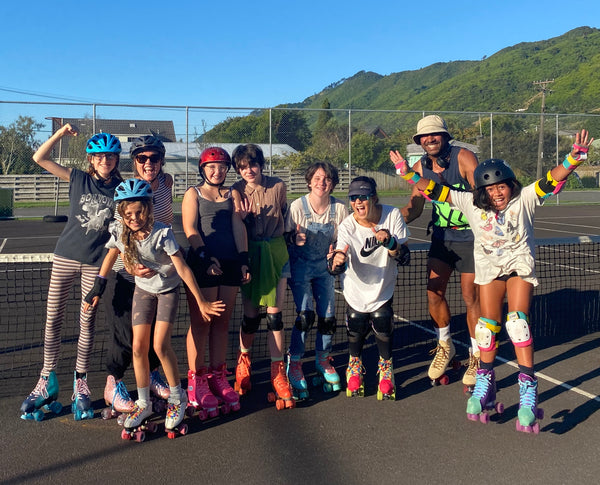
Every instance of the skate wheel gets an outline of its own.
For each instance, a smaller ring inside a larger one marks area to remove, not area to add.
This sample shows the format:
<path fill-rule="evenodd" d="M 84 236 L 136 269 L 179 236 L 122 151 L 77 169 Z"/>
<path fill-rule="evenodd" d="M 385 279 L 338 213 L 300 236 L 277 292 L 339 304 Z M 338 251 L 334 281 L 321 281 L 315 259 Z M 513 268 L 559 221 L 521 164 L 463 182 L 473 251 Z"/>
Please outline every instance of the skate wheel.
<path fill-rule="evenodd" d="M 482 412 L 479 416 L 480 422 L 484 424 L 490 423 L 489 422 L 490 418 L 488 413 L 486 412 Z"/>
<path fill-rule="evenodd" d="M 495 406 L 495 409 L 498 414 L 502 414 L 504 411 L 504 407 L 503 403 L 499 402 L 497 402 Z"/>
<path fill-rule="evenodd" d="M 541 408 L 537 408 L 536 413 L 536 414 L 537 419 L 541 419 L 540 420 L 544 418 L 544 410 Z"/>
<path fill-rule="evenodd" d="M 276 401 L 276 397 L 274 393 L 273 392 L 269 392 L 267 396 L 267 399 L 269 403 L 277 402 Z"/>
<path fill-rule="evenodd" d="M 154 433 L 157 431 L 158 425 L 154 422 L 149 422 L 146 424 L 146 428 L 149 433 Z"/>
<path fill-rule="evenodd" d="M 61 412 L 63 407 L 61 403 L 57 401 L 52 401 L 48 406 L 49 411 L 57 415 Z"/>
<path fill-rule="evenodd" d="M 185 413 L 189 418 L 193 417 L 195 410 L 193 406 L 191 405 L 190 405 L 186 408 Z"/>
<path fill-rule="evenodd" d="M 34 411 L 31 414 L 34 420 L 38 422 L 42 421 L 43 420 L 45 416 L 43 411 L 39 409 Z"/>
<path fill-rule="evenodd" d="M 239 402 L 237 402 L 231 405 L 231 410 L 235 412 L 239 411 L 241 408 L 241 406 Z"/>
<path fill-rule="evenodd" d="M 122 429 L 121 432 L 121 438 L 124 440 L 131 440 L 131 435 L 126 429 Z"/>
<path fill-rule="evenodd" d="M 208 418 L 208 414 L 206 410 L 202 409 L 200 409 L 198 413 L 198 418 L 202 421 L 206 420 Z"/>
<path fill-rule="evenodd" d="M 145 432 L 143 431 L 136 431 L 134 434 L 135 440 L 138 442 L 143 442 L 145 439 Z"/>
<path fill-rule="evenodd" d="M 111 408 L 105 408 L 101 410 L 101 416 L 103 420 L 109 420 L 116 417 L 117 415 L 115 411 Z"/>
<path fill-rule="evenodd" d="M 333 391 L 333 387 L 332 384 L 326 382 L 326 383 L 323 384 L 323 391 L 327 393 L 331 392 Z"/>
<path fill-rule="evenodd" d="M 438 379 L 439 383 L 440 384 L 444 386 L 448 385 L 450 381 L 449 377 L 445 374 Z"/>
<path fill-rule="evenodd" d="M 120 414 L 117 418 L 117 423 L 119 426 L 123 426 L 125 421 L 127 417 L 127 415 L 125 414 Z"/>
<path fill-rule="evenodd" d="M 532 426 L 531 428 L 533 433 L 537 435 L 540 431 L 540 427 L 538 422 L 535 422 Z"/>
<path fill-rule="evenodd" d="M 227 415 L 231 412 L 231 408 L 229 404 L 223 404 L 221 407 L 221 412 L 223 415 Z"/>
<path fill-rule="evenodd" d="M 285 408 L 291 409 L 296 407 L 296 403 L 295 400 L 291 399 L 287 400 L 284 400 Z"/>
<path fill-rule="evenodd" d="M 176 437 L 176 433 L 174 431 L 170 430 L 168 431 L 167 432 L 168 439 L 174 439 Z"/>
<path fill-rule="evenodd" d="M 219 413 L 219 409 L 217 408 L 213 409 L 209 409 L 208 412 L 208 416 L 212 418 L 217 417 L 218 417 Z"/>
<path fill-rule="evenodd" d="M 470 395 L 473 393 L 474 387 L 474 386 L 463 385 L 463 394 L 466 395 Z"/>
<path fill-rule="evenodd" d="M 188 432 L 188 428 L 187 424 L 182 424 L 179 429 L 179 433 L 183 436 L 185 436 Z"/>
<path fill-rule="evenodd" d="M 346 396 L 348 397 L 352 397 L 353 394 L 351 390 L 350 389 L 346 389 Z"/>
<path fill-rule="evenodd" d="M 285 409 L 285 402 L 281 399 L 277 399 L 275 402 L 275 406 L 277 410 L 281 410 Z"/>

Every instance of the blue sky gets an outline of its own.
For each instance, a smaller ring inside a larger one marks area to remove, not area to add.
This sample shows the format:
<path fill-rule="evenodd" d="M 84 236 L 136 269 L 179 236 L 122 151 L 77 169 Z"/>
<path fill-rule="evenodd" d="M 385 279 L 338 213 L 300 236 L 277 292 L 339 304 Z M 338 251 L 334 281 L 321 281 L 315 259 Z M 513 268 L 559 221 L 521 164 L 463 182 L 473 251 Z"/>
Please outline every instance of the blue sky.
<path fill-rule="evenodd" d="M 2 8 L 3 20 L 0 32 L 0 100 L 33 101 L 54 101 L 232 107 L 268 107 L 289 102 L 299 102 L 334 82 L 363 70 L 385 74 L 422 68 L 436 62 L 459 60 L 478 60 L 516 43 L 542 40 L 557 36 L 579 26 L 599 27 L 600 3 L 591 1 L 494 1 L 414 2 L 408 5 L 402 0 L 371 2 L 351 0 L 339 2 L 305 0 L 301 2 L 268 1 L 250 2 L 155 1 L 53 2 L 34 0 L 24 3 L 6 1 Z M 5 122 L 12 105 L 0 105 L 0 124 Z"/>

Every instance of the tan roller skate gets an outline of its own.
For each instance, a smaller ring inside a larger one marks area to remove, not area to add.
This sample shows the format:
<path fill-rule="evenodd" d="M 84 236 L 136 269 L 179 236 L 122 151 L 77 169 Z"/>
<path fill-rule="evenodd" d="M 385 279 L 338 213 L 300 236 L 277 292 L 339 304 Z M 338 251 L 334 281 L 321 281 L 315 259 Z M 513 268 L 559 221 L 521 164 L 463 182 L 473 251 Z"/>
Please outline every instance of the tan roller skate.
<path fill-rule="evenodd" d="M 439 340 L 436 348 L 431 350 L 430 353 L 435 355 L 428 371 L 428 375 L 433 386 L 440 384 L 442 385 L 446 385 L 451 381 L 445 371 L 452 365 L 452 368 L 457 368 L 457 366 L 453 359 L 455 355 L 455 348 L 451 338 L 447 340 Z"/>
<path fill-rule="evenodd" d="M 463 390 L 464 394 L 472 394 L 473 392 L 476 381 L 477 370 L 479 369 L 480 355 L 479 350 L 473 352 L 471 348 L 469 351 L 469 359 L 467 367 L 462 379 L 463 385 Z"/>

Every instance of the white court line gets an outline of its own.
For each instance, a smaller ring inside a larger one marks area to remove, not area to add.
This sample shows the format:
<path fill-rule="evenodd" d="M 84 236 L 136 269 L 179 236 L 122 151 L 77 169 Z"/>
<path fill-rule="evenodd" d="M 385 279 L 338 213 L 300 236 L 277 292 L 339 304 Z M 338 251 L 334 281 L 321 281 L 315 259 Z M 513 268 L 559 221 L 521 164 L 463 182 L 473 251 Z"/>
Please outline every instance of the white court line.
<path fill-rule="evenodd" d="M 595 395 L 571 385 L 553 378 L 545 374 L 536 372 L 536 376 L 547 381 L 564 388 L 569 391 L 572 391 L 594 401 L 600 402 L 600 396 Z M 406 322 L 428 333 L 435 335 L 435 331 L 432 330 L 405 319 L 394 314 L 394 319 L 401 321 Z M 518 369 L 518 364 L 512 361 L 510 361 L 497 355 L 496 359 L 517 369 Z M 454 343 L 469 349 L 469 345 L 459 342 Z"/>
<path fill-rule="evenodd" d="M 1 253 L 7 241 L 7 240 L 5 237 L 4 240 L 3 240 L 1 245 L 0 246 L 0 253 Z"/>

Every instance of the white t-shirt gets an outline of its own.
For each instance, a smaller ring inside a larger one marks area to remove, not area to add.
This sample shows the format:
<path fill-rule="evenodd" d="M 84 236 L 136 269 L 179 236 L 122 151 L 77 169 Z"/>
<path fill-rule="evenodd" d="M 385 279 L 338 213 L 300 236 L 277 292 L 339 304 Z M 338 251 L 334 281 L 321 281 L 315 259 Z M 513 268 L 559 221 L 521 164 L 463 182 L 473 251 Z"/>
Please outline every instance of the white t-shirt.
<path fill-rule="evenodd" d="M 537 287 L 538 282 L 535 273 L 535 253 L 534 218 L 536 207 L 543 203 L 535 192 L 535 183 L 523 188 L 520 195 L 510 201 L 506 208 L 502 212 L 490 211 L 484 211 L 473 204 L 473 193 L 466 192 L 451 191 L 452 205 L 458 208 L 467 218 L 475 237 L 474 250 L 475 272 L 475 283 L 482 285 L 489 283 L 499 277 L 515 273 L 526 281 Z"/>
<path fill-rule="evenodd" d="M 343 250 L 348 244 L 347 260 L 348 268 L 341 276 L 341 281 L 346 302 L 354 309 L 360 312 L 369 313 L 378 309 L 393 296 L 398 272 L 396 260 L 390 257 L 387 249 L 377 243 L 373 230 L 357 223 L 353 215 L 349 215 L 339 226 L 336 249 Z M 405 243 L 410 233 L 399 209 L 388 205 L 382 205 L 382 212 L 381 217 L 375 229 L 387 229 L 399 244 Z"/>
<path fill-rule="evenodd" d="M 181 280 L 170 257 L 180 249 L 171 227 L 157 221 L 153 225 L 151 233 L 144 239 L 140 241 L 136 241 L 139 259 L 139 263 L 157 272 L 154 276 L 147 278 L 134 277 L 136 286 L 150 293 L 162 293 L 177 288 Z M 110 225 L 111 238 L 105 246 L 109 249 L 117 247 L 122 254 L 125 248 L 120 238 L 124 228 L 119 220 Z"/>

